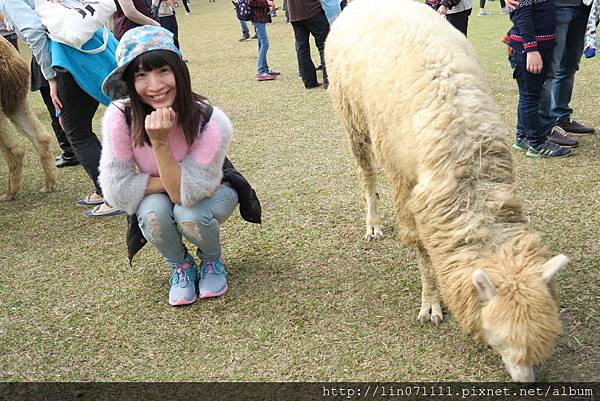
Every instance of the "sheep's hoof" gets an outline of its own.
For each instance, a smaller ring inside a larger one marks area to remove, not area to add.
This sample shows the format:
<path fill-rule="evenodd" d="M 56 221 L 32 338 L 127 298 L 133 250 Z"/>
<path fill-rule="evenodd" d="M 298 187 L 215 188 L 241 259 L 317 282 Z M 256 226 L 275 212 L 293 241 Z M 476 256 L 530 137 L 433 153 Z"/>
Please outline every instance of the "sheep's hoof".
<path fill-rule="evenodd" d="M 380 227 L 378 226 L 368 226 L 367 229 L 364 239 L 368 241 L 373 240 L 379 239 L 384 237 L 384 235 Z"/>
<path fill-rule="evenodd" d="M 440 324 L 443 320 L 443 314 L 440 303 L 433 303 L 431 307 L 431 320 L 436 326 Z"/>
<path fill-rule="evenodd" d="M 420 311 L 418 315 L 418 319 L 423 325 L 430 321 L 434 323 L 437 327 L 443 320 L 443 314 L 439 303 L 435 303 L 430 306 L 422 306 Z"/>
<path fill-rule="evenodd" d="M 6 194 L 0 197 L 0 202 L 4 202 L 11 201 L 15 200 L 16 196 L 16 194 Z"/>
<path fill-rule="evenodd" d="M 418 315 L 418 319 L 424 326 L 429 320 L 430 322 L 431 316 L 429 312 L 429 307 L 425 308 L 422 307 Z"/>

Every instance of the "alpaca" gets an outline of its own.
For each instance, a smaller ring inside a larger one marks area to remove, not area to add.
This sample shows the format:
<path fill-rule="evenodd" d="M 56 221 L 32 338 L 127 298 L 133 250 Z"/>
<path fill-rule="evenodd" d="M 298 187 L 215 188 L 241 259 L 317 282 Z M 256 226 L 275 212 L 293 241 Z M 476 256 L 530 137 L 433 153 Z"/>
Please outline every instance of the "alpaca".
<path fill-rule="evenodd" d="M 27 102 L 27 97 L 29 81 L 29 71 L 25 62 L 11 44 L 5 38 L 0 38 L 0 148 L 4 154 L 8 168 L 8 189 L 4 199 L 13 201 L 20 188 L 23 166 L 23 162 L 25 151 L 23 145 L 10 131 L 8 120 L 12 121 L 17 130 L 30 140 L 38 154 L 45 176 L 45 185 L 42 190 L 46 192 L 53 192 L 56 180 L 57 170 L 51 152 L 51 136 L 44 128 L 30 108 Z"/>
<path fill-rule="evenodd" d="M 365 239 L 374 239 L 383 235 L 377 215 L 376 164 L 384 171 L 391 182 L 394 210 L 401 227 L 401 239 L 416 248 L 422 283 L 421 304 L 418 319 L 439 324 L 443 319 L 441 298 L 466 332 L 493 347 L 501 356 L 513 381 L 534 381 L 533 367 L 548 358 L 561 331 L 554 282 L 555 274 L 569 261 L 563 254 L 550 258 L 537 233 L 531 229 L 515 190 L 511 152 L 505 141 L 505 128 L 473 48 L 462 34 L 425 5 L 407 0 L 354 0 L 332 25 L 326 44 L 326 62 L 333 102 L 348 132 L 352 152 L 360 167 L 367 212 Z"/>

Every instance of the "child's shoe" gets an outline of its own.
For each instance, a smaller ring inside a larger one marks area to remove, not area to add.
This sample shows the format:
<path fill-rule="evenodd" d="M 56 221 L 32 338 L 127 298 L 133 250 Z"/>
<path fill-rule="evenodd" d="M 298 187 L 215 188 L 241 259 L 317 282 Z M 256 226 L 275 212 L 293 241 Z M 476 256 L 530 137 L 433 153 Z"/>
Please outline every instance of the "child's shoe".
<path fill-rule="evenodd" d="M 568 148 L 562 147 L 553 142 L 547 139 L 544 143 L 536 147 L 530 146 L 529 147 L 526 155 L 530 157 L 534 157 L 538 158 L 542 157 L 547 158 L 561 158 L 570 156 L 573 154 L 573 150 Z"/>
<path fill-rule="evenodd" d="M 226 278 L 226 272 L 224 268 L 223 260 L 221 258 L 209 261 L 202 261 L 200 269 L 200 280 L 198 285 L 199 289 L 199 297 L 202 298 L 218 297 L 226 293 L 228 289 Z"/>
<path fill-rule="evenodd" d="M 173 306 L 179 306 L 192 304 L 197 300 L 196 291 L 196 287 L 197 271 L 195 263 L 192 257 L 188 256 L 183 264 L 179 266 L 173 267 L 170 282 L 171 286 L 169 294 L 169 304 Z"/>
<path fill-rule="evenodd" d="M 489 16 L 492 14 L 484 9 L 480 9 L 480 12 L 479 10 L 478 16 Z"/>
<path fill-rule="evenodd" d="M 525 152 L 528 150 L 529 146 L 525 137 L 521 139 L 517 138 L 515 139 L 515 143 L 513 143 L 512 148 L 518 151 Z"/>

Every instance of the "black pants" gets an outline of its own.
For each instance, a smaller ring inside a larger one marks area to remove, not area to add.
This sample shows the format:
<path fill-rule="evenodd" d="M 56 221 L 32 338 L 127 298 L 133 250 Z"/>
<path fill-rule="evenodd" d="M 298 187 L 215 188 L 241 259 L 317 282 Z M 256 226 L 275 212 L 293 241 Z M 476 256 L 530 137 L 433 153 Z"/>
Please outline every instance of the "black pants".
<path fill-rule="evenodd" d="M 65 132 L 75 154 L 83 167 L 95 186 L 96 193 L 101 195 L 102 191 L 98 183 L 99 167 L 99 163 L 102 147 L 100 142 L 94 133 L 92 127 L 92 121 L 95 113 L 100 103 L 82 90 L 76 82 L 71 74 L 65 71 L 57 72 L 58 93 L 63 107 L 61 115 Z"/>
<path fill-rule="evenodd" d="M 447 21 L 466 36 L 467 36 L 468 20 L 471 13 L 472 9 L 468 9 L 457 13 L 451 14 L 446 14 Z"/>
<path fill-rule="evenodd" d="M 50 95 L 50 87 L 41 87 L 39 90 L 43 100 L 50 115 L 51 119 L 51 125 L 56 137 L 58 143 L 63 153 L 63 157 L 68 159 L 76 157 L 74 153 L 65 133 L 61 127 L 58 118 L 56 114 L 55 108 Z"/>
<path fill-rule="evenodd" d="M 321 63 L 323 67 L 323 82 L 328 83 L 324 54 L 324 49 L 325 41 L 329 32 L 329 24 L 323 11 L 319 14 L 306 20 L 292 22 L 295 36 L 295 44 L 300 74 L 306 88 L 314 87 L 318 85 L 316 71 L 314 64 L 311 59 L 309 38 L 309 33 L 314 37 L 316 46 L 319 51 Z"/>
<path fill-rule="evenodd" d="M 162 27 L 168 30 L 173 33 L 174 37 L 174 43 L 175 45 L 179 50 L 180 46 L 178 40 L 178 25 L 175 14 L 174 14 L 170 16 L 159 17 L 159 22 Z M 185 1 L 184 4 L 186 4 Z"/>

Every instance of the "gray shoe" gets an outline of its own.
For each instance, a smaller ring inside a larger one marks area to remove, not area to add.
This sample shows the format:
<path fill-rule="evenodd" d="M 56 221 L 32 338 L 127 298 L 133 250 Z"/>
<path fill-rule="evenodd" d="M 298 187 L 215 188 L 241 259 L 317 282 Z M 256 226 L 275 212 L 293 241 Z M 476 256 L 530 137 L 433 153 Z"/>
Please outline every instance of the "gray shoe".
<path fill-rule="evenodd" d="M 551 134 L 547 136 L 547 139 L 561 146 L 568 147 L 577 147 L 579 144 L 578 140 L 567 135 L 566 131 L 562 127 L 556 126 L 552 128 Z"/>

